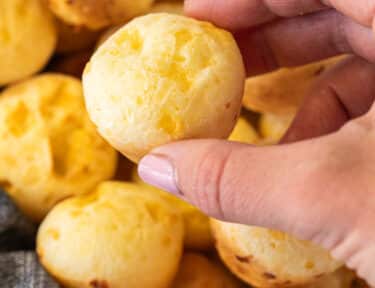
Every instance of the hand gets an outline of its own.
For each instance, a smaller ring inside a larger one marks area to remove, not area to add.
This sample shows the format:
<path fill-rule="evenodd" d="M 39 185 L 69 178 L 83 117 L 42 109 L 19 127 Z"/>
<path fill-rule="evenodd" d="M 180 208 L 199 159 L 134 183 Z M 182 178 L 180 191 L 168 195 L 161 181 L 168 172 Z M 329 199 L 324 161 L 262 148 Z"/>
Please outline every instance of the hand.
<path fill-rule="evenodd" d="M 180 142 L 164 146 L 154 150 L 140 162 L 139 172 L 143 180 L 173 193 L 197 206 L 208 214 L 219 219 L 281 230 L 303 239 L 312 241 L 330 250 L 334 257 L 344 261 L 371 284 L 375 285 L 375 169 L 375 107 L 371 108 L 375 95 L 375 55 L 375 33 L 373 29 L 375 10 L 375 0 L 262 0 L 189 0 L 184 7 L 189 15 L 210 21 L 235 32 L 249 75 L 264 73 L 280 67 L 299 65 L 344 53 L 355 54 L 324 73 L 308 94 L 293 124 L 280 145 L 268 147 L 257 147 L 217 140 L 197 140 Z"/>

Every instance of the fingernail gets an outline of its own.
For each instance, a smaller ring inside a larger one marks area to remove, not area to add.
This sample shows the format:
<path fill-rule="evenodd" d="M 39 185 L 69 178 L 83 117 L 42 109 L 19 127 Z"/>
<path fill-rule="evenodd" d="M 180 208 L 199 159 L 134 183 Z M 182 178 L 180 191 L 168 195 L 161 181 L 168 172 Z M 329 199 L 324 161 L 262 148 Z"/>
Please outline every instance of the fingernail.
<path fill-rule="evenodd" d="M 165 156 L 153 154 L 151 154 L 144 157 L 140 162 L 138 166 L 138 173 L 141 179 L 145 182 L 151 185 L 167 191 L 173 194 L 177 195 L 181 194 L 176 183 L 175 170 L 171 162 Z"/>

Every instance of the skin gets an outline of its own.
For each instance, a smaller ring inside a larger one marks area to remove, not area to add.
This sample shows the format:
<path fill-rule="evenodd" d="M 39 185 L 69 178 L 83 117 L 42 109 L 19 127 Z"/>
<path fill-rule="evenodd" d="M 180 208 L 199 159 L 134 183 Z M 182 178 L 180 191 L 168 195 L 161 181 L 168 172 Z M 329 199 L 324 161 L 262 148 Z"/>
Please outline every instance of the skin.
<path fill-rule="evenodd" d="M 308 93 L 295 121 L 279 145 L 268 147 L 259 147 L 217 140 L 199 140 L 178 142 L 155 149 L 139 163 L 139 172 L 142 178 L 151 184 L 166 189 L 198 207 L 208 214 L 222 220 L 277 229 L 321 245 L 330 251 L 334 257 L 343 261 L 375 287 L 375 148 L 375 108 L 373 104 L 375 96 L 375 0 L 187 0 L 185 4 L 185 12 L 190 16 L 210 21 L 235 33 L 243 55 L 248 74 L 255 75 L 271 71 L 280 67 L 299 65 L 347 52 L 352 56 L 322 74 L 315 85 Z M 157 170 L 157 163 L 161 163 L 169 169 Z M 166 172 L 169 176 L 161 180 Z"/>

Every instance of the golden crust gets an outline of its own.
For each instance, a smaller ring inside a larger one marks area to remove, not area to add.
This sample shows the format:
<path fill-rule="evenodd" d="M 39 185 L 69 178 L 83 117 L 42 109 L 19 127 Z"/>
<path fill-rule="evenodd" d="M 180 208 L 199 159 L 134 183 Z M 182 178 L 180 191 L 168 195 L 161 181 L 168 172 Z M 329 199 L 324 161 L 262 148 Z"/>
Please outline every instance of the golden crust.
<path fill-rule="evenodd" d="M 149 151 L 157 146 L 181 139 L 196 138 L 224 138 L 228 137 L 239 115 L 244 82 L 244 68 L 239 50 L 231 34 L 208 23 L 181 16 L 161 13 L 140 17 L 132 21 L 119 30 L 102 45 L 98 49 L 87 66 L 83 77 L 86 105 L 92 120 L 98 127 L 99 133 L 128 158 L 136 162 Z"/>
<path fill-rule="evenodd" d="M 20 80 L 37 72 L 43 68 L 48 61 L 54 50 L 57 40 L 57 34 L 53 17 L 45 6 L 38 0 L 15 0 L 7 1 L 0 1 L 0 86 Z"/>
<path fill-rule="evenodd" d="M 182 251 L 183 225 L 180 217 L 163 198 L 139 190 L 139 185 L 122 182 L 104 182 L 92 193 L 68 199 L 57 205 L 48 215 L 39 229 L 37 240 L 37 250 L 41 263 L 55 278 L 68 287 L 77 288 L 107 287 L 116 288 L 164 288 L 169 286 L 177 271 Z"/>
<path fill-rule="evenodd" d="M 257 287 L 271 288 L 275 287 L 286 287 L 305 284 L 313 281 L 322 276 L 334 272 L 342 264 L 332 259 L 327 251 L 308 242 L 298 240 L 286 234 L 266 229 L 212 220 L 211 225 L 216 242 L 216 246 L 221 258 L 227 266 L 233 273 L 246 282 Z"/>
<path fill-rule="evenodd" d="M 81 82 L 75 78 L 58 74 L 44 74 L 8 88 L 0 95 L 0 185 L 5 187 L 8 192 L 25 214 L 37 221 L 41 220 L 48 211 L 59 201 L 69 196 L 88 192 L 101 181 L 112 177 L 116 168 L 117 154 L 97 133 L 94 126 L 90 121 L 84 106 Z"/>
<path fill-rule="evenodd" d="M 314 80 L 325 70 L 344 58 L 341 56 L 295 68 L 283 68 L 271 73 L 250 78 L 246 80 L 243 102 L 243 106 L 247 109 L 263 113 L 269 113 L 282 115 L 286 114 L 295 113 L 300 105 L 307 91 L 311 86 Z"/>
<path fill-rule="evenodd" d="M 144 13 L 149 10 L 154 0 L 138 0 L 134 1 L 124 0 L 72 0 L 68 1 L 64 0 L 46 0 L 48 3 L 51 10 L 60 18 L 64 21 L 73 25 L 80 26 L 85 26 L 91 29 L 96 30 L 109 26 L 125 22 L 136 16 Z"/>

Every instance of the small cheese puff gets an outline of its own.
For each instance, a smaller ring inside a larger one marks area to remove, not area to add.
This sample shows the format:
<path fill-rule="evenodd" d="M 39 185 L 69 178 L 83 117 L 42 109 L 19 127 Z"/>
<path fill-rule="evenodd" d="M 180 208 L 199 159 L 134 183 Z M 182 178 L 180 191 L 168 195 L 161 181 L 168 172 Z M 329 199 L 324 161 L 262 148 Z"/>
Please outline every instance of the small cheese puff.
<path fill-rule="evenodd" d="M 0 183 L 26 215 L 36 221 L 40 221 L 53 206 L 59 201 L 70 196 L 89 192 L 102 180 L 110 179 L 115 173 L 117 158 L 117 153 L 98 135 L 94 126 L 90 121 L 85 109 L 80 81 L 72 77 L 56 74 L 44 74 L 8 88 L 0 95 Z"/>
<path fill-rule="evenodd" d="M 53 13 L 66 23 L 78 26 L 84 26 L 94 30 L 96 30 L 113 25 L 125 22 L 136 16 L 140 15 L 148 11 L 153 3 L 153 0 L 95 0 L 97 1 L 89 0 L 48 0 L 49 6 Z"/>
<path fill-rule="evenodd" d="M 40 0 L 2 0 L 0 3 L 0 86 L 14 82 L 36 73 L 44 67 L 53 53 L 57 42 L 57 33 L 53 17 Z"/>
<path fill-rule="evenodd" d="M 216 247 L 223 261 L 232 272 L 247 283 L 257 287 L 272 288 L 293 286 L 306 284 L 315 280 L 320 277 L 333 272 L 343 264 L 334 260 L 326 250 L 309 242 L 298 240 L 293 237 L 283 233 L 263 228 L 223 222 L 216 220 L 212 220 L 211 225 L 216 243 Z"/>
<path fill-rule="evenodd" d="M 91 118 L 98 128 L 99 133 L 124 155 L 135 162 L 157 146 L 181 139 L 206 138 L 227 138 L 232 130 L 240 113 L 244 85 L 245 73 L 241 54 L 231 34 L 208 23 L 177 15 L 157 13 L 137 18 L 120 29 L 97 50 L 86 67 L 83 77 L 85 100 Z"/>
<path fill-rule="evenodd" d="M 37 240 L 37 252 L 43 267 L 65 286 L 72 288 L 91 288 L 96 287 L 125 288 L 164 288 L 169 287 L 177 271 L 182 252 L 183 224 L 179 214 L 174 212 L 170 205 L 162 199 L 149 194 L 137 191 L 139 186 L 123 182 L 102 182 L 94 192 L 86 195 L 74 197 L 60 203 L 49 213 L 39 229 Z"/>

